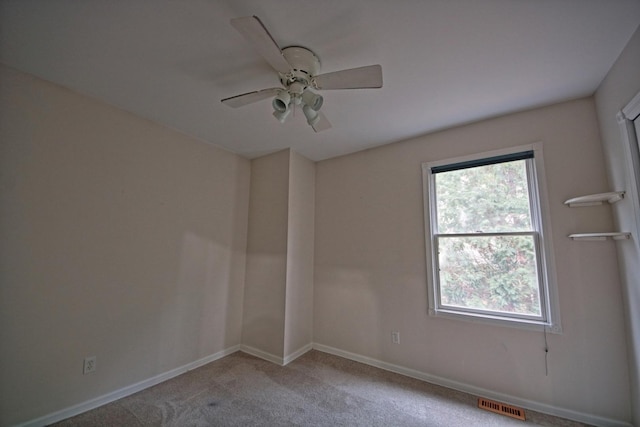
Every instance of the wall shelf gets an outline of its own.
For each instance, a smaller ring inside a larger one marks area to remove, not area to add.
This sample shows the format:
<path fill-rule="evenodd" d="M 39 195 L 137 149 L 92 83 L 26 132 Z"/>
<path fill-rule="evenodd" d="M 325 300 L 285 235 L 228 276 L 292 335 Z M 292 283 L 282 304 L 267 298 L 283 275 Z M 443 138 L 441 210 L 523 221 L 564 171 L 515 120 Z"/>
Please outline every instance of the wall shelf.
<path fill-rule="evenodd" d="M 630 238 L 631 233 L 627 232 L 607 232 L 603 233 L 588 233 L 572 234 L 567 236 L 573 240 L 578 240 L 601 241 L 610 239 L 615 240 L 625 240 Z"/>
<path fill-rule="evenodd" d="M 613 204 L 623 199 L 625 195 L 625 191 L 613 191 L 615 192 L 610 192 L 587 195 L 573 198 L 565 201 L 564 204 L 570 207 L 583 207 L 600 205 L 606 202 Z M 625 240 L 630 238 L 631 233 L 627 232 L 602 232 L 600 233 L 584 233 L 572 234 L 567 236 L 573 240 L 601 241 L 606 240 Z"/>
<path fill-rule="evenodd" d="M 570 199 L 563 202 L 570 207 L 582 207 L 600 205 L 606 202 L 612 204 L 623 199 L 625 194 L 625 191 L 618 191 L 614 192 L 608 192 L 582 196 Z"/>

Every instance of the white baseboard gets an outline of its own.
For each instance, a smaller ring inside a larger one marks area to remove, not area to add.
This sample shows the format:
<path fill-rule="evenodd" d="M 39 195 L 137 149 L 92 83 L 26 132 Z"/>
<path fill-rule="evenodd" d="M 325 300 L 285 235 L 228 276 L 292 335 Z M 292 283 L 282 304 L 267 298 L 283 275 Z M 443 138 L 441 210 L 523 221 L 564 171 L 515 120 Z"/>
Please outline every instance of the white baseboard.
<path fill-rule="evenodd" d="M 313 349 L 313 343 L 309 343 L 287 356 L 283 357 L 277 356 L 272 354 L 250 346 L 244 344 L 240 346 L 240 351 L 244 352 L 251 355 L 273 363 L 277 364 L 281 366 L 285 366 L 291 362 L 309 351 Z"/>
<path fill-rule="evenodd" d="M 310 343 L 300 348 L 291 354 L 287 356 L 284 357 L 283 365 L 286 365 L 309 351 L 313 349 L 313 345 L 314 344 Z"/>
<path fill-rule="evenodd" d="M 107 394 L 78 404 L 27 422 L 18 425 L 15 427 L 39 427 L 48 425 L 80 414 L 112 402 L 163 382 L 189 371 L 197 368 L 226 356 L 240 350 L 240 345 L 236 345 L 216 353 L 161 374 L 134 384 L 125 387 Z"/>
<path fill-rule="evenodd" d="M 525 399 L 518 398 L 500 393 L 436 376 L 404 367 L 317 343 L 306 345 L 285 358 L 279 357 L 246 345 L 237 345 L 140 382 L 131 385 L 107 394 L 21 424 L 15 427 L 41 427 L 75 416 L 143 390 L 238 351 L 244 352 L 279 365 L 284 366 L 312 349 L 320 351 L 424 381 L 475 395 L 500 401 L 527 409 L 597 426 L 610 427 L 633 427 L 626 422 L 579 412 Z"/>
<path fill-rule="evenodd" d="M 525 399 L 519 398 L 436 376 L 397 365 L 392 364 L 368 357 L 320 344 L 314 342 L 313 349 L 355 361 L 434 384 L 464 392 L 480 397 L 484 397 L 500 401 L 505 403 L 522 407 L 531 410 L 592 425 L 607 427 L 634 427 L 629 423 L 622 421 L 579 412 Z"/>
<path fill-rule="evenodd" d="M 240 347 L 240 351 L 273 363 L 283 366 L 284 364 L 284 360 L 283 358 L 247 345 L 242 344 Z"/>

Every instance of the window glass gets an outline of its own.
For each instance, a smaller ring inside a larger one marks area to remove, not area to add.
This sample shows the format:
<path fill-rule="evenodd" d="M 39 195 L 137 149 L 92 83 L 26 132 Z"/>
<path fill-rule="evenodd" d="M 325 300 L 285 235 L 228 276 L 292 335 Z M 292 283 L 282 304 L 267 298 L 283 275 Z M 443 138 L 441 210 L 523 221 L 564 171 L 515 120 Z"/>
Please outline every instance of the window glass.
<path fill-rule="evenodd" d="M 463 233 L 517 231 L 527 231 L 532 229 L 529 195 L 526 167 L 526 160 L 513 161 L 434 174 L 437 197 L 437 221 L 438 233 Z"/>
<path fill-rule="evenodd" d="M 440 292 L 442 306 L 448 306 L 533 316 L 541 316 L 541 311 L 535 246 L 533 236 L 528 235 L 492 236 L 442 237 L 438 239 L 440 270 Z"/>
<path fill-rule="evenodd" d="M 435 166 L 425 164 L 425 199 L 430 269 L 429 291 L 431 312 L 435 314 L 450 315 L 490 321 L 505 321 L 531 325 L 539 324 L 559 329 L 554 320 L 552 302 L 548 279 L 551 275 L 548 269 L 552 263 L 545 249 L 545 245 L 534 151 L 515 152 L 460 161 L 438 162 Z"/>

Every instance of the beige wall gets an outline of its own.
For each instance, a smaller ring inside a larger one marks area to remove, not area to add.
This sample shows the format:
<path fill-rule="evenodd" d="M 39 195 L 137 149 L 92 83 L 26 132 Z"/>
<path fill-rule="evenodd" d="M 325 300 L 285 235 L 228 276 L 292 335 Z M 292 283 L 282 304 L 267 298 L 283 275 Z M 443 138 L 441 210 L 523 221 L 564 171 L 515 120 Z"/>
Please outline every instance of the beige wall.
<path fill-rule="evenodd" d="M 245 293 L 242 344 L 249 347 L 244 349 L 278 363 L 286 363 L 289 357 L 312 343 L 313 253 L 315 164 L 289 149 L 278 152 L 251 161 L 251 186 Z"/>
<path fill-rule="evenodd" d="M 630 191 L 631 171 L 627 169 L 628 161 L 615 115 L 640 91 L 640 28 L 634 35 L 595 94 L 596 103 L 611 189 Z M 638 231 L 636 227 L 637 219 L 640 215 L 634 206 L 640 195 L 629 192 L 625 200 L 614 205 L 613 210 L 617 229 L 633 232 L 632 240 L 619 243 L 617 247 L 622 280 L 625 292 L 624 307 L 627 318 L 627 329 L 632 389 L 633 419 L 635 425 L 640 425 L 640 248 Z"/>
<path fill-rule="evenodd" d="M 246 159 L 6 67 L 0 67 L 0 304 L 0 425 L 10 425 L 42 416 L 113 391 L 240 344 L 250 166 Z M 97 355 L 97 372 L 82 376 L 83 358 Z"/>
<path fill-rule="evenodd" d="M 287 245 L 287 280 L 285 338 L 284 354 L 289 357 L 313 342 L 313 285 L 315 186 L 315 163 L 296 153 L 291 150 L 290 165 L 289 190 L 290 191 Z"/>
<path fill-rule="evenodd" d="M 314 311 L 314 342 L 438 377 L 549 406 L 610 419 L 627 421 L 631 418 L 621 290 L 614 242 L 573 242 L 565 236 L 575 232 L 600 231 L 613 228 L 609 206 L 578 210 L 565 207 L 563 201 L 574 196 L 609 191 L 593 100 L 588 98 L 477 123 L 318 163 L 316 167 L 316 203 Z M 545 375 L 544 333 L 433 317 L 427 314 L 426 274 L 421 163 L 541 141 L 543 147 L 556 262 L 563 335 L 549 334 L 549 376 Z M 392 344 L 391 331 L 400 331 L 401 344 Z"/>
<path fill-rule="evenodd" d="M 228 348 L 243 343 L 284 359 L 313 342 L 442 378 L 558 408 L 615 420 L 638 420 L 638 356 L 637 285 L 637 248 L 625 249 L 620 258 L 628 305 L 634 393 L 630 399 L 621 288 L 615 251 L 617 242 L 570 242 L 567 233 L 611 229 L 636 215 L 620 203 L 613 208 L 567 209 L 562 202 L 573 196 L 609 190 L 593 99 L 585 99 L 486 121 L 315 164 L 288 150 L 250 162 L 235 155 L 2 66 L 0 78 L 0 426 L 32 419 L 110 392 Z M 428 317 L 420 163 L 530 143 L 543 141 L 564 334 L 549 336 L 549 375 L 545 377 L 543 333 Z M 611 186 L 624 185 L 617 126 L 611 117 L 639 90 L 640 37 L 637 33 L 596 95 Z M 82 358 L 97 355 L 98 372 L 82 376 Z M 391 331 L 401 331 L 401 345 L 391 344 Z"/>
<path fill-rule="evenodd" d="M 279 358 L 284 357 L 284 333 L 287 261 L 288 202 L 289 198 L 289 150 L 284 150 L 277 153 L 259 158 L 251 161 L 251 184 L 247 252 L 247 257 L 242 344 Z"/>

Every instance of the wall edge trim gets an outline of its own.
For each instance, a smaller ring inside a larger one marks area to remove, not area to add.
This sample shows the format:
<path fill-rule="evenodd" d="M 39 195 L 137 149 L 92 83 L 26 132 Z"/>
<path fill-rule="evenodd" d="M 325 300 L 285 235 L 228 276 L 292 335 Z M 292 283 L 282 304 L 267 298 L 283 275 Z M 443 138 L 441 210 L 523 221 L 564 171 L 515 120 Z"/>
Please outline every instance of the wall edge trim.
<path fill-rule="evenodd" d="M 26 422 L 16 425 L 16 427 L 39 427 L 49 425 L 80 414 L 115 401 L 156 385 L 192 370 L 236 352 L 240 350 L 240 345 L 236 345 L 205 357 L 152 377 L 116 390 L 103 395 L 77 404 Z"/>
<path fill-rule="evenodd" d="M 283 365 L 286 365 L 303 355 L 313 349 L 313 343 L 308 343 L 289 355 L 284 357 L 283 361 Z"/>
<path fill-rule="evenodd" d="M 317 343 L 313 343 L 313 349 L 330 354 L 365 364 L 437 385 L 453 389 L 481 397 L 485 397 L 531 410 L 592 425 L 611 427 L 633 427 L 630 423 L 623 421 L 575 411 L 531 400 L 519 398 L 460 382 L 451 380 L 376 359 Z"/>
<path fill-rule="evenodd" d="M 151 387 L 206 364 L 222 358 L 236 352 L 241 351 L 262 359 L 284 366 L 312 349 L 337 356 L 438 385 L 479 396 L 490 398 L 536 411 L 593 425 L 616 427 L 633 427 L 629 422 L 583 413 L 530 400 L 518 398 L 471 385 L 447 379 L 354 353 L 317 343 L 312 343 L 304 346 L 284 359 L 266 352 L 244 345 L 236 345 L 166 372 L 95 398 L 17 425 L 16 427 L 42 427 L 75 416 Z"/>
<path fill-rule="evenodd" d="M 247 345 L 243 344 L 240 347 L 240 351 L 259 358 L 276 364 L 284 367 L 284 359 L 281 357 Z"/>

